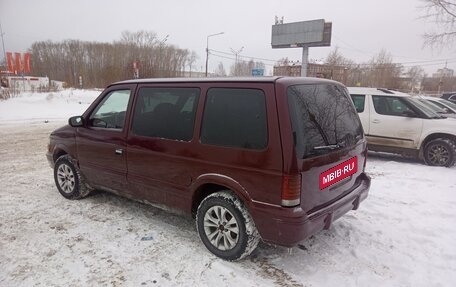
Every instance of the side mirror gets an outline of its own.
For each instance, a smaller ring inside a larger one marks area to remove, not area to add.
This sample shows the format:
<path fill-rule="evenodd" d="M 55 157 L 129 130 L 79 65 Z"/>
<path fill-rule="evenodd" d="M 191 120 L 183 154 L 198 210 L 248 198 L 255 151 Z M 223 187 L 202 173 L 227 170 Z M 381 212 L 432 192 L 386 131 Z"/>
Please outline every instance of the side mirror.
<path fill-rule="evenodd" d="M 69 125 L 73 127 L 79 127 L 83 126 L 84 122 L 83 118 L 81 117 L 83 116 L 74 116 L 69 118 Z"/>
<path fill-rule="evenodd" d="M 416 113 L 414 111 L 408 110 L 406 110 L 402 112 L 402 115 L 408 117 L 417 117 Z"/>

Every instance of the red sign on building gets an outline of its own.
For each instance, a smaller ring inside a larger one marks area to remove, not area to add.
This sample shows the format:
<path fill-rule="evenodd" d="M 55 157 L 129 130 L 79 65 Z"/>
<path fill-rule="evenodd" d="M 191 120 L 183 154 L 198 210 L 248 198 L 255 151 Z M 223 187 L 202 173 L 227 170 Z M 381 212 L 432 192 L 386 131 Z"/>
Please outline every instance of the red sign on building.
<path fill-rule="evenodd" d="M 30 59 L 31 59 L 30 54 L 31 53 L 25 53 L 23 54 L 23 58 L 21 58 L 21 53 L 14 53 L 14 57 L 12 52 L 8 52 L 6 53 L 7 59 L 7 64 L 9 72 L 12 73 L 16 74 L 25 73 L 27 74 L 31 72 Z"/>

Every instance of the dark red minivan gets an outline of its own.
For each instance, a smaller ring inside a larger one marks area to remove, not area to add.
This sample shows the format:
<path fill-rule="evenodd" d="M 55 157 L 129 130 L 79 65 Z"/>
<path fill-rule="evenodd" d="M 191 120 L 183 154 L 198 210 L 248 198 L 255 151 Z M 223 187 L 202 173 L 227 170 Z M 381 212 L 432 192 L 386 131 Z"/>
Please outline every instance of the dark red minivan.
<path fill-rule="evenodd" d="M 212 253 L 226 260 L 238 260 L 250 254 L 261 239 L 266 242 L 290 247 L 321 230 L 329 228 L 332 222 L 350 210 L 356 209 L 367 196 L 371 180 L 365 173 L 367 148 L 360 120 L 345 87 L 338 82 L 312 78 L 263 77 L 257 78 L 189 79 L 147 79 L 118 82 L 107 87 L 83 115 L 70 118 L 68 125 L 51 133 L 47 157 L 54 170 L 55 181 L 60 194 L 69 199 L 80 199 L 94 189 L 101 189 L 145 202 L 181 211 L 195 216 L 197 229 L 201 240 Z"/>

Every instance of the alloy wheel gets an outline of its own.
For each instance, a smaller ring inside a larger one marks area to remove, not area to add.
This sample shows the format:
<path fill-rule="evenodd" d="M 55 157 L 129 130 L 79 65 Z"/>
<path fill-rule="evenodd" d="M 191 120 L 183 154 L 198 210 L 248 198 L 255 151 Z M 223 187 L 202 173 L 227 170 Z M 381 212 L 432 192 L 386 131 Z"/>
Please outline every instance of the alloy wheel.
<path fill-rule="evenodd" d="M 58 183 L 62 191 L 68 194 L 72 193 L 74 189 L 75 185 L 75 177 L 71 167 L 64 163 L 60 165 L 59 166 L 57 172 L 57 177 Z"/>
<path fill-rule="evenodd" d="M 446 164 L 450 158 L 450 153 L 446 147 L 442 145 L 438 144 L 435 144 L 430 147 L 428 151 L 428 157 L 430 162 L 434 165 L 436 165 L 441 166 Z"/>
<path fill-rule="evenodd" d="M 232 213 L 226 208 L 222 206 L 217 205 L 208 209 L 204 216 L 204 220 L 203 224 L 205 233 L 210 243 L 218 249 L 224 251 L 233 249 L 239 241 L 239 228 L 238 223 L 236 219 Z"/>

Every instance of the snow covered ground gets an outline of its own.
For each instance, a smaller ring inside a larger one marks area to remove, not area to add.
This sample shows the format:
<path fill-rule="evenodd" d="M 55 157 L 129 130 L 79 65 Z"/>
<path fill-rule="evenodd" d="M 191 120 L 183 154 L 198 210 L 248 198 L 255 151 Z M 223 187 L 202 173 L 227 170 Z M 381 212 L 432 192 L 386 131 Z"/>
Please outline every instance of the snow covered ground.
<path fill-rule="evenodd" d="M 359 210 L 350 212 L 334 223 L 330 230 L 323 231 L 303 242 L 289 253 L 287 249 L 261 244 L 249 259 L 236 263 L 225 262 L 210 254 L 198 238 L 193 220 L 159 210 L 153 207 L 106 193 L 98 192 L 81 201 L 69 201 L 60 196 L 54 185 L 52 171 L 46 162 L 45 153 L 49 133 L 55 128 L 64 124 L 69 116 L 80 114 L 100 92 L 69 90 L 64 92 L 48 94 L 27 94 L 0 103 L 0 286 L 289 286 L 454 286 L 456 281 L 456 167 L 448 168 L 431 167 L 392 155 L 370 153 L 367 168 L 373 179 L 369 197 L 361 205 Z"/>
<path fill-rule="evenodd" d="M 0 125 L 15 123 L 52 121 L 66 119 L 68 119 L 70 116 L 82 114 L 85 110 L 100 93 L 100 90 L 79 90 L 70 89 L 62 91 L 45 93 L 23 93 L 16 97 L 4 101 L 0 101 Z"/>

